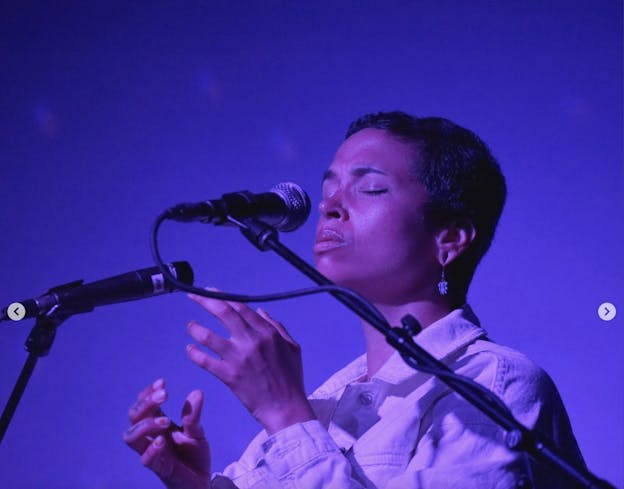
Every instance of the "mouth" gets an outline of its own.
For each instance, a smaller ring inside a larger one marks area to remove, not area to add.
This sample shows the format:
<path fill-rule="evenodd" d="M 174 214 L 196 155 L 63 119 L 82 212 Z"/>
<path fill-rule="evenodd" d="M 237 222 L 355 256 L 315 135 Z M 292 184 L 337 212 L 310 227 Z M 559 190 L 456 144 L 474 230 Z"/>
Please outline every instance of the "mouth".
<path fill-rule="evenodd" d="M 316 253 L 318 253 L 342 247 L 347 244 L 342 234 L 337 231 L 333 229 L 327 228 L 321 228 L 317 233 L 315 242 L 313 250 Z"/>

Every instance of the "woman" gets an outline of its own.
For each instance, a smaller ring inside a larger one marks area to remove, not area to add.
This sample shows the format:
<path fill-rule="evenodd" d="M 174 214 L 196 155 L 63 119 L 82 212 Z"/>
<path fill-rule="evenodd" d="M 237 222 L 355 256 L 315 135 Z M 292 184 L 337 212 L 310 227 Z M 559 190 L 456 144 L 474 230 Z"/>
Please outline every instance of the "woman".
<path fill-rule="evenodd" d="M 187 349 L 191 360 L 223 381 L 264 428 L 241 457 L 221 474 L 211 474 L 209 449 L 199 421 L 203 397 L 200 391 L 191 392 L 184 406 L 182 431 L 175 429 L 159 407 L 167 397 L 162 379 L 145 389 L 129 412 L 132 426 L 123 437 L 169 488 L 274 487 L 328 488 L 383 487 L 463 488 L 564 487 L 568 481 L 505 447 L 504 432 L 436 379 L 408 367 L 375 329 L 363 322 L 366 353 L 338 372 L 308 398 L 304 392 L 300 348 L 282 325 L 261 309 L 253 310 L 246 305 L 193 296 L 194 300 L 220 320 L 232 334 L 226 339 L 193 321 L 187 327 L 192 338 L 215 356 L 194 345 Z M 459 374 L 475 379 L 502 399 L 520 422 L 549 436 L 570 461 L 583 463 L 558 392 L 547 375 L 523 355 L 489 341 L 466 302 L 466 293 L 477 264 L 490 245 L 505 200 L 506 186 L 498 164 L 478 136 L 442 118 L 416 118 L 401 112 L 369 114 L 353 122 L 325 175 L 314 252 L 317 269 L 333 281 L 356 291 L 375 304 L 390 324 L 397 325 L 407 313 L 415 317 L 423 328 L 414 340 Z"/>

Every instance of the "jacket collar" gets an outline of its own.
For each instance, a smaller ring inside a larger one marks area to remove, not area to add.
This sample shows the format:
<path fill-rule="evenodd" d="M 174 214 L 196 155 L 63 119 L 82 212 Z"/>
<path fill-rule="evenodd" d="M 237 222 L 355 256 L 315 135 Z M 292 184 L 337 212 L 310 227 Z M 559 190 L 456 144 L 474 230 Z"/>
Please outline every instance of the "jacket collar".
<path fill-rule="evenodd" d="M 466 304 L 462 307 L 454 310 L 442 318 L 426 327 L 414 337 L 415 342 L 438 360 L 448 363 L 449 358 L 479 338 L 486 337 L 486 332 L 481 327 L 478 319 L 469 305 Z M 346 386 L 357 381 L 366 375 L 366 354 L 359 357 L 329 378 L 323 385 L 312 394 L 311 398 L 340 396 Z M 406 364 L 398 352 L 394 352 L 386 362 L 372 378 L 372 382 L 383 382 L 395 385 L 401 384 L 414 376 L 416 372 L 413 368 Z"/>

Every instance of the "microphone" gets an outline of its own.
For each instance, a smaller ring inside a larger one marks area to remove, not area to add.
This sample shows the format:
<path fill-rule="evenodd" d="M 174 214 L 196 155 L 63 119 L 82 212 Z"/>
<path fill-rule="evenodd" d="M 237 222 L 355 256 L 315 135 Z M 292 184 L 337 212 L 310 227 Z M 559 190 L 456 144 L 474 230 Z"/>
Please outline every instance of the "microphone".
<path fill-rule="evenodd" d="M 9 319 L 16 321 L 48 313 L 54 309 L 63 314 L 72 314 L 88 312 L 99 306 L 141 299 L 175 291 L 175 286 L 166 280 L 158 267 L 151 267 L 134 271 L 86 284 L 81 280 L 53 288 L 40 297 L 12 303 L 2 311 L 0 320 Z M 194 278 L 193 270 L 187 261 L 179 261 L 166 265 L 172 274 L 181 282 L 192 285 Z"/>
<path fill-rule="evenodd" d="M 195 222 L 210 223 L 218 225 L 229 224 L 249 218 L 256 218 L 278 230 L 285 231 L 293 231 L 301 226 L 309 216 L 311 206 L 309 197 L 301 187 L 293 183 L 280 183 L 273 187 L 269 192 L 257 194 L 245 191 L 223 194 L 221 198 L 197 203 L 183 203 L 170 208 L 165 213 L 165 218 L 182 222 Z"/>

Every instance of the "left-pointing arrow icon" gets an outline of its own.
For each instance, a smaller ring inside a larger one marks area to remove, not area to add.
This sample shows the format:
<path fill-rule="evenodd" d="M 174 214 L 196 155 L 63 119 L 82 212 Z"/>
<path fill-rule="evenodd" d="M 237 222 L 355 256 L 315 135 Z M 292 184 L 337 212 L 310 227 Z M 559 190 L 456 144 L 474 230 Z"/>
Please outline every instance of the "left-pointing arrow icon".
<path fill-rule="evenodd" d="M 9 318 L 14 321 L 19 321 L 24 318 L 26 314 L 26 310 L 23 304 L 15 302 L 9 305 L 7 309 L 7 314 Z"/>

